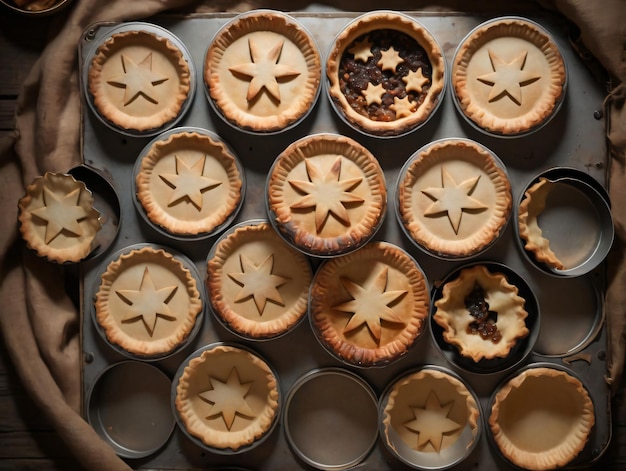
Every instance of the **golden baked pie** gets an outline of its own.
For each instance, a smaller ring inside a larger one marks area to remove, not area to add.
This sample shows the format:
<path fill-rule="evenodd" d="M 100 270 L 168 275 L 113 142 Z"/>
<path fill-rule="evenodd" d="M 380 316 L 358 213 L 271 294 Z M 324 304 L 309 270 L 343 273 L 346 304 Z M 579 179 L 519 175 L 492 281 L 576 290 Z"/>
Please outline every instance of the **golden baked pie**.
<path fill-rule="evenodd" d="M 519 294 L 518 288 L 509 282 L 504 274 L 490 272 L 486 266 L 478 264 L 461 270 L 457 278 L 447 282 L 443 285 L 441 298 L 436 301 L 433 319 L 443 330 L 443 339 L 457 348 L 460 354 L 477 362 L 483 359 L 505 358 L 518 341 L 530 334 L 525 322 L 528 313 L 525 309 L 525 301 Z"/>
<path fill-rule="evenodd" d="M 425 277 L 416 262 L 400 248 L 387 242 L 370 242 L 355 252 L 328 260 L 318 268 L 311 288 L 309 306 L 311 322 L 318 339 L 332 353 L 345 362 L 364 367 L 386 364 L 406 354 L 421 334 L 429 308 L 429 297 Z"/>
<path fill-rule="evenodd" d="M 234 331 L 247 337 L 258 339 L 274 337 L 287 331 L 298 323 L 307 312 L 309 288 L 312 276 L 312 268 L 306 256 L 285 243 L 268 223 L 263 223 L 242 225 L 218 241 L 207 263 L 207 284 L 209 297 L 215 314 Z"/>
<path fill-rule="evenodd" d="M 189 336 L 203 307 L 202 300 L 195 279 L 188 268 L 172 254 L 163 249 L 146 246 L 128 251 L 109 263 L 101 277 L 101 282 L 95 297 L 95 310 L 96 320 L 104 332 L 109 343 L 138 356 L 163 356 L 176 350 Z"/>
<path fill-rule="evenodd" d="M 550 241 L 544 237 L 538 222 L 539 217 L 546 207 L 546 201 L 555 183 L 542 176 L 537 182 L 532 185 L 525 191 L 524 196 L 519 206 L 518 219 L 518 225 L 519 235 L 524 241 L 524 249 L 532 253 L 535 259 L 539 262 L 558 270 L 562 270 L 566 268 L 550 247 Z"/>
<path fill-rule="evenodd" d="M 252 445 L 268 433 L 277 419 L 279 406 L 279 389 L 276 376 L 265 362 L 254 354 L 234 346 L 218 345 L 205 350 L 187 363 L 183 370 L 176 388 L 175 405 L 180 418 L 187 432 L 209 447 L 222 450 L 230 449 L 236 451 Z"/>
<path fill-rule="evenodd" d="M 485 23 L 472 31 L 459 47 L 453 62 L 452 73 L 452 86 L 458 105 L 463 114 L 479 127 L 496 134 L 515 135 L 530 131 L 544 124 L 553 114 L 564 97 L 566 84 L 566 68 L 559 48 L 548 32 L 533 22 L 520 18 L 502 18 Z"/>
<path fill-rule="evenodd" d="M 99 46 L 89 66 L 88 77 L 88 88 L 93 100 L 93 104 L 98 113 L 109 122 L 121 129 L 139 132 L 155 130 L 175 121 L 180 114 L 191 90 L 191 79 L 190 68 L 181 50 L 169 38 L 138 29 L 113 34 Z"/>
<path fill-rule="evenodd" d="M 445 139 L 431 144 L 422 149 L 408 162 L 399 179 L 397 195 L 399 218 L 407 233 L 419 246 L 436 255 L 447 257 L 465 257 L 479 253 L 489 247 L 502 233 L 510 216 L 512 205 L 511 187 L 507 174 L 490 151 L 474 141 L 463 139 Z"/>
<path fill-rule="evenodd" d="M 502 454 L 513 463 L 521 468 L 533 470 L 546 470 L 560 468 L 569 464 L 583 449 L 588 440 L 590 432 L 595 423 L 594 408 L 591 398 L 581 381 L 566 372 L 548 367 L 531 367 L 518 374 L 501 387 L 494 398 L 489 419 L 489 424 L 494 440 Z"/>
<path fill-rule="evenodd" d="M 39 177 L 26 187 L 25 193 L 18 202 L 18 218 L 20 232 L 28 247 L 34 250 L 39 255 L 57 263 L 78 262 L 86 257 L 93 251 L 96 235 L 101 228 L 100 214 L 93 206 L 94 198 L 83 182 L 75 180 L 71 175 L 48 172 Z"/>
<path fill-rule="evenodd" d="M 332 134 L 315 134 L 297 141 L 285 149 L 277 158 L 267 178 L 267 197 L 270 216 L 281 234 L 291 243 L 308 254 L 323 256 L 342 254 L 355 250 L 369 240 L 376 232 L 384 217 L 387 201 L 386 183 L 383 172 L 375 157 L 366 148 L 349 138 Z"/>
<path fill-rule="evenodd" d="M 137 197 L 150 221 L 174 234 L 183 235 L 208 234 L 223 226 L 240 206 L 242 199 L 242 178 L 236 158 L 220 140 L 210 135 L 193 132 L 178 132 L 155 142 L 142 158 L 136 174 Z"/>
<path fill-rule="evenodd" d="M 329 95 L 339 113 L 350 123 L 363 132 L 381 136 L 402 134 L 417 127 L 429 118 L 443 98 L 445 61 L 441 49 L 430 33 L 414 19 L 406 15 L 385 11 L 367 13 L 358 17 L 339 33 L 329 53 L 326 66 Z"/>
<path fill-rule="evenodd" d="M 219 112 L 227 121 L 243 129 L 259 132 L 274 132 L 282 130 L 299 121 L 307 114 L 314 104 L 319 92 L 321 72 L 321 58 L 313 38 L 297 21 L 288 15 L 277 11 L 259 10 L 239 15 L 219 31 L 208 48 L 204 69 L 204 81 L 212 100 Z"/>
<path fill-rule="evenodd" d="M 474 397 L 461 381 L 448 373 L 432 368 L 424 368 L 402 378 L 392 385 L 382 416 L 384 437 L 388 445 L 393 449 L 397 449 L 396 436 L 413 450 L 425 453 L 440 453 L 456 444 L 460 439 L 464 442 L 460 450 L 465 451 L 478 439 L 479 408 Z M 466 430 L 470 430 L 469 436 Z"/>

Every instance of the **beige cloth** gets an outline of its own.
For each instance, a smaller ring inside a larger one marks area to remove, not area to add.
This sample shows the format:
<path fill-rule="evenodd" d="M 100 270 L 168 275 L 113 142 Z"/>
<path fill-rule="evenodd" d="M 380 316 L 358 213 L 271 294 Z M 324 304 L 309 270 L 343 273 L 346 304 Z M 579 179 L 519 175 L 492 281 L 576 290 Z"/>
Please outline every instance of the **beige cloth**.
<path fill-rule="evenodd" d="M 18 101 L 17 128 L 13 138 L 0 144 L 0 208 L 2 221 L 8 221 L 0 236 L 1 285 L 0 290 L 0 326 L 5 343 L 26 390 L 41 408 L 84 468 L 91 470 L 129 469 L 97 435 L 79 414 L 81 389 L 79 333 L 79 314 L 65 290 L 63 268 L 40 260 L 25 249 L 11 221 L 17 221 L 17 200 L 23 195 L 26 184 L 47 171 L 64 172 L 80 162 L 79 141 L 80 100 L 77 72 L 77 42 L 87 26 L 96 21 L 141 19 L 168 9 L 184 7 L 197 11 L 243 11 L 256 7 L 270 7 L 287 10 L 304 9 L 309 2 L 287 1 L 266 3 L 217 1 L 161 0 L 124 1 L 75 0 L 71 8 L 58 16 L 59 32 L 50 42 L 28 77 Z M 560 11 L 580 27 L 582 43 L 602 64 L 614 79 L 614 90 L 609 98 L 612 106 L 611 125 L 607 131 L 612 144 L 610 186 L 618 237 L 611 257 L 607 307 L 607 319 L 611 345 L 608 381 L 615 387 L 621 377 L 624 358 L 624 307 L 626 303 L 626 268 L 624 246 L 626 239 L 626 112 L 624 105 L 626 70 L 622 47 L 626 42 L 624 24 L 626 2 L 619 0 L 596 2 L 585 0 L 547 0 L 541 5 Z M 466 10 L 485 9 L 484 2 L 453 1 L 445 2 L 391 1 L 385 2 L 384 8 L 395 9 Z M 380 8 L 380 2 L 361 0 L 329 2 L 332 7 L 356 11 Z"/>

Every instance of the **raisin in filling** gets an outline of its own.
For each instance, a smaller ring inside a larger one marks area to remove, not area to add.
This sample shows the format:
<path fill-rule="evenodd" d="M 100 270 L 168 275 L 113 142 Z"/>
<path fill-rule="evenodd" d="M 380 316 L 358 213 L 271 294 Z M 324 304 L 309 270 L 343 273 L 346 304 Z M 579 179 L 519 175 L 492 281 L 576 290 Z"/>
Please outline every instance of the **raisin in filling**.
<path fill-rule="evenodd" d="M 430 88 L 432 81 L 432 68 L 426 52 L 417 41 L 408 35 L 395 30 L 385 29 L 372 31 L 358 38 L 346 48 L 341 60 L 339 68 L 339 79 L 341 91 L 354 111 L 374 121 L 388 122 L 396 120 L 396 114 L 390 107 L 394 102 L 394 98 L 404 99 L 407 95 L 415 110 L 422 104 Z M 381 58 L 381 51 L 389 50 L 392 46 L 398 52 L 403 61 L 397 65 L 395 72 L 391 70 L 382 70 L 378 63 Z M 421 92 L 407 91 L 406 85 L 402 79 L 411 71 L 415 72 L 420 68 L 428 81 L 423 86 Z M 372 43 L 371 50 L 372 54 L 365 63 L 361 60 L 355 59 L 353 54 L 348 52 L 355 43 L 367 40 Z M 382 84 L 385 92 L 382 96 L 382 104 L 372 103 L 368 105 L 362 91 L 366 89 L 369 83 L 376 85 Z"/>
<path fill-rule="evenodd" d="M 471 315 L 475 320 L 468 325 L 467 330 L 468 334 L 480 335 L 482 339 L 491 341 L 497 343 L 501 340 L 502 336 L 497 327 L 497 312 L 489 310 L 489 305 L 485 298 L 485 294 L 484 290 L 479 284 L 475 284 L 474 288 L 465 299 L 465 305 Z"/>

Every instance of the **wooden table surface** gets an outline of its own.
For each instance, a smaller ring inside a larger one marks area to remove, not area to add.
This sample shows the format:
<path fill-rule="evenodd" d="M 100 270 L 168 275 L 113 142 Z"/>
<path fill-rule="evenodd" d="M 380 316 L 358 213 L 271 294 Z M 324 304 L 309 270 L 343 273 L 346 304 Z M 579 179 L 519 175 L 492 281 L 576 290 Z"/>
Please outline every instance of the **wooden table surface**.
<path fill-rule="evenodd" d="M 80 469 L 63 442 L 57 437 L 51 424 L 47 423 L 40 411 L 27 395 L 12 364 L 4 344 L 0 342 L 0 471 L 17 469 L 56 470 L 70 471 Z M 58 17 L 25 18 L 0 7 L 0 138 L 4 137 L 15 128 L 15 110 L 16 100 L 25 77 L 47 43 Z M 613 436 L 610 446 L 600 461 L 590 469 L 605 470 L 626 470 L 626 380 L 613 401 Z"/>

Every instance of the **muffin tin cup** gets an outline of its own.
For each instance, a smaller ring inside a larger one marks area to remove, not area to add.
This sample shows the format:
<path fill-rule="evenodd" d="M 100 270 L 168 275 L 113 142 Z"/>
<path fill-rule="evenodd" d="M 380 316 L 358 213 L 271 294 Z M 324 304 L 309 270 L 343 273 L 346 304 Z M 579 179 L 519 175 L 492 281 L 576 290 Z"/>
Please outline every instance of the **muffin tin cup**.
<path fill-rule="evenodd" d="M 180 242 L 190 242 L 206 240 L 215 236 L 231 225 L 238 215 L 244 203 L 246 188 L 246 182 L 245 171 L 238 157 L 229 145 L 219 136 L 215 133 L 209 130 L 197 127 L 189 126 L 184 126 L 171 129 L 162 133 L 149 142 L 142 150 L 136 160 L 131 177 L 132 200 L 137 212 L 141 217 L 145 223 L 162 236 Z M 234 159 L 235 165 L 240 175 L 242 185 L 241 186 L 240 199 L 238 204 L 223 222 L 212 229 L 212 230 L 195 234 L 181 234 L 173 232 L 150 219 L 137 195 L 137 187 L 136 178 L 140 170 L 143 158 L 149 153 L 153 145 L 158 142 L 167 140 L 171 136 L 180 133 L 196 133 L 210 138 L 214 141 L 223 144 L 228 152 Z"/>
<path fill-rule="evenodd" d="M 394 211 L 397 223 L 407 240 L 422 252 L 436 259 L 444 261 L 455 261 L 459 262 L 472 260 L 484 254 L 498 242 L 505 232 L 512 216 L 513 210 L 511 209 L 497 236 L 483 247 L 467 255 L 456 255 L 439 252 L 430 249 L 414 239 L 407 227 L 403 224 L 400 208 L 401 204 L 398 197 L 400 193 L 400 189 L 411 165 L 421 154 L 433 146 L 448 141 L 452 141 L 467 142 L 477 144 L 490 154 L 497 166 L 503 171 L 506 178 L 510 181 L 509 175 L 506 167 L 502 160 L 492 151 L 481 144 L 467 138 L 453 137 L 448 137 L 432 141 L 418 149 L 404 164 L 399 173 L 395 184 Z"/>
<path fill-rule="evenodd" d="M 300 319 L 284 331 L 271 335 L 260 337 L 255 337 L 244 333 L 236 329 L 217 312 L 210 299 L 208 305 L 214 317 L 221 325 L 231 333 L 240 339 L 245 341 L 260 342 L 265 342 L 280 338 L 290 333 L 299 326 L 307 315 L 306 311 L 300 318 Z M 219 237 L 212 246 L 206 259 L 205 264 L 205 268 L 214 256 L 217 248 L 220 243 L 239 229 L 250 226 L 255 226 L 261 224 L 268 224 L 269 228 L 271 226 L 267 220 L 262 218 L 258 218 L 240 222 L 230 227 L 223 233 Z M 312 265 L 311 270 L 313 269 Z"/>
<path fill-rule="evenodd" d="M 531 264 L 544 273 L 558 277 L 570 278 L 584 275 L 594 270 L 605 260 L 613 244 L 615 231 L 608 194 L 600 184 L 584 172 L 573 168 L 557 167 L 545 171 L 533 178 L 521 193 L 515 205 L 515 242 L 520 251 Z M 519 208 L 527 190 L 541 178 L 545 178 L 555 185 L 548 198 L 553 197 L 553 205 L 547 202 L 546 206 L 538 216 L 542 236 L 548 240 L 557 251 L 556 255 L 562 254 L 565 269 L 559 269 L 537 260 L 536 255 L 525 249 L 525 242 L 519 234 Z"/>
<path fill-rule="evenodd" d="M 385 140 L 398 138 L 407 136 L 424 127 L 437 113 L 446 95 L 448 68 L 447 63 L 444 56 L 443 65 L 443 78 L 442 89 L 438 96 L 437 101 L 428 116 L 421 122 L 414 125 L 405 131 L 396 133 L 388 132 L 377 133 L 369 130 L 349 120 L 343 111 L 333 98 L 330 92 L 330 81 L 327 75 L 323 74 L 324 91 L 327 99 L 336 116 L 347 126 L 351 129 L 367 137 Z M 365 13 L 351 20 L 344 28 L 345 29 L 367 17 L 372 13 L 391 13 L 402 17 L 416 23 L 425 30 L 432 41 L 437 45 L 443 56 L 443 50 L 436 37 L 432 35 L 424 25 L 414 18 L 401 12 L 388 10 L 383 9 Z M 331 50 L 335 48 L 336 41 L 343 31 L 342 29 L 336 35 L 331 44 Z"/>
<path fill-rule="evenodd" d="M 566 59 L 553 37 L 545 28 L 534 21 L 528 18 L 516 16 L 504 16 L 491 19 L 478 25 L 467 34 L 459 43 L 455 51 L 452 61 L 451 73 L 448 74 L 448 78 L 449 86 L 456 111 L 471 128 L 487 136 L 504 139 L 515 139 L 530 136 L 542 129 L 557 115 L 562 106 L 567 94 L 568 84 L 569 80 L 568 76 Z M 560 99 L 556 102 L 552 111 L 548 117 L 541 123 L 527 130 L 516 133 L 506 134 L 488 130 L 478 124 L 464 113 L 460 105 L 459 99 L 454 90 L 453 82 L 454 70 L 454 65 L 461 48 L 472 35 L 479 29 L 502 20 L 518 20 L 526 22 L 536 27 L 552 40 L 559 50 L 565 70 L 565 79 Z"/>
<path fill-rule="evenodd" d="M 488 375 L 497 374 L 512 370 L 524 362 L 531 354 L 539 333 L 540 323 L 540 307 L 532 289 L 522 277 L 506 265 L 496 262 L 480 261 L 461 266 L 451 272 L 444 278 L 439 286 L 434 288 L 431 297 L 431 312 L 430 319 L 431 335 L 438 350 L 451 365 L 468 373 Z M 476 361 L 461 354 L 456 346 L 449 344 L 443 337 L 443 328 L 437 324 L 433 316 L 436 311 L 435 302 L 442 297 L 443 286 L 448 282 L 455 280 L 463 269 L 471 267 L 477 265 L 484 265 L 490 273 L 501 273 L 505 275 L 509 283 L 518 288 L 518 295 L 525 300 L 524 308 L 528 314 L 525 320 L 526 326 L 529 330 L 529 334 L 525 337 L 518 340 L 505 358 L 483 359 Z"/>
<path fill-rule="evenodd" d="M 171 381 L 160 369 L 148 363 L 126 360 L 111 365 L 104 369 L 96 379 L 87 399 L 87 419 L 98 435 L 122 458 L 135 459 L 144 458 L 155 453 L 164 446 L 169 439 L 175 427 L 175 420 L 170 407 L 170 393 Z"/>
<path fill-rule="evenodd" d="M 251 348 L 243 344 L 235 342 L 215 342 L 199 348 L 182 361 L 175 374 L 171 383 L 170 402 L 171 410 L 175 418 L 176 424 L 185 437 L 198 447 L 216 455 L 229 456 L 234 456 L 248 453 L 261 445 L 269 439 L 280 422 L 283 406 L 283 396 L 279 376 L 271 364 L 262 356 Z M 231 448 L 220 448 L 209 446 L 188 431 L 176 407 L 177 388 L 184 370 L 190 361 L 201 356 L 205 351 L 213 349 L 220 346 L 233 347 L 249 353 L 263 361 L 270 369 L 276 380 L 276 386 L 278 393 L 278 402 L 276 414 L 270 427 L 263 435 L 250 444 L 239 448 L 236 451 Z"/>
<path fill-rule="evenodd" d="M 123 23 L 109 30 L 105 36 L 99 39 L 97 43 L 93 44 L 86 54 L 80 72 L 82 80 L 84 100 L 93 114 L 97 117 L 100 122 L 110 129 L 122 135 L 130 137 L 148 137 L 157 135 L 171 128 L 182 120 L 192 104 L 196 89 L 196 74 L 194 62 L 190 53 L 182 41 L 170 31 L 156 24 L 138 21 Z M 130 31 L 143 31 L 169 40 L 179 49 L 189 68 L 189 91 L 180 111 L 176 117 L 156 128 L 143 131 L 124 128 L 112 122 L 103 116 L 95 106 L 93 96 L 89 90 L 89 76 L 90 66 L 99 46 L 116 34 Z M 97 23 L 84 34 L 88 40 L 97 35 Z"/>
<path fill-rule="evenodd" d="M 126 247 L 114 253 L 101 263 L 93 280 L 90 292 L 86 293 L 87 297 L 92 300 L 91 315 L 92 323 L 94 328 L 98 333 L 103 342 L 114 351 L 123 356 L 131 360 L 139 360 L 147 362 L 156 362 L 170 357 L 184 350 L 193 343 L 196 337 L 202 328 L 206 307 L 206 294 L 203 280 L 198 271 L 197 267 L 188 257 L 177 251 L 161 245 L 148 243 L 138 243 Z M 145 247 L 150 247 L 158 250 L 160 249 L 174 256 L 177 261 L 181 262 L 184 267 L 189 270 L 196 283 L 196 288 L 199 292 L 202 303 L 202 308 L 195 320 L 194 326 L 187 336 L 180 344 L 170 351 L 165 353 L 149 355 L 143 355 L 128 351 L 119 345 L 115 343 L 110 342 L 103 327 L 98 322 L 94 302 L 100 286 L 102 276 L 106 271 L 109 264 L 117 260 L 123 255 Z"/>
<path fill-rule="evenodd" d="M 483 435 L 483 414 L 478 396 L 463 378 L 449 369 L 438 365 L 425 365 L 402 373 L 389 383 L 381 395 L 378 408 L 379 422 L 379 433 L 380 439 L 394 458 L 412 469 L 427 470 L 444 470 L 459 466 L 470 457 L 478 445 Z M 390 394 L 397 383 L 420 371 L 434 371 L 443 373 L 460 382 L 466 389 L 474 401 L 479 414 L 476 424 L 476 431 L 472 432 L 471 428 L 467 425 L 457 441 L 452 445 L 442 450 L 438 453 L 421 452 L 414 449 L 404 442 L 390 426 L 387 428 L 384 423 L 384 411 L 388 404 Z"/>
<path fill-rule="evenodd" d="M 329 367 L 312 370 L 299 378 L 287 393 L 282 420 L 287 441 L 293 453 L 309 467 L 326 471 L 340 471 L 357 467 L 371 451 L 377 440 L 377 397 L 371 387 L 355 373 L 342 368 Z"/>

